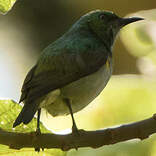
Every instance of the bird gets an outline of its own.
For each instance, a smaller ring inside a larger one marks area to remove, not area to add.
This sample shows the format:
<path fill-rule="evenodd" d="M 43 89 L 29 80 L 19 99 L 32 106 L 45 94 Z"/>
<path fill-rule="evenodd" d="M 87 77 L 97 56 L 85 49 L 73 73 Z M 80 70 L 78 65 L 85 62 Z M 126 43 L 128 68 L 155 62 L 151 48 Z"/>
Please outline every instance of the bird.
<path fill-rule="evenodd" d="M 113 64 L 112 58 L 113 56 L 113 48 L 114 42 L 120 29 L 128 24 L 138 21 L 143 20 L 143 18 L 137 17 L 122 18 L 118 16 L 114 13 L 110 11 L 100 10 L 94 10 L 80 17 L 80 19 L 73 24 L 70 29 L 59 38 L 44 49 L 36 63 L 28 73 L 24 81 L 21 91 L 22 93 L 20 98 L 19 103 L 23 102 L 24 106 L 12 126 L 15 127 L 22 123 L 27 124 L 31 121 L 37 112 L 37 127 L 36 131 L 40 131 L 40 126 L 39 124 L 40 120 L 41 108 L 44 108 L 52 117 L 66 115 L 70 114 L 72 119 L 72 134 L 78 131 L 74 117 L 72 114 L 81 110 L 94 100 L 102 91 L 104 89 L 112 74 Z"/>

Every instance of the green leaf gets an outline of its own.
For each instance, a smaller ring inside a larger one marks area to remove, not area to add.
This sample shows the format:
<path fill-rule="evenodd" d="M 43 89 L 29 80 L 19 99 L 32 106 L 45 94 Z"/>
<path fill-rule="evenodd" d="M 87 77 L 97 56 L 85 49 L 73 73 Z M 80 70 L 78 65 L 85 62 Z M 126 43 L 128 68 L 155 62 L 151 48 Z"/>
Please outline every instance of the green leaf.
<path fill-rule="evenodd" d="M 13 123 L 15 120 L 20 111 L 21 111 L 22 107 L 22 106 L 12 100 L 0 100 L 0 128 L 1 128 L 8 131 L 15 132 L 28 132 L 35 131 L 36 129 L 36 124 L 37 122 L 35 117 L 28 125 L 26 125 L 22 124 L 14 128 L 12 128 Z M 41 122 L 40 124 L 41 132 L 48 133 L 50 133 L 50 131 L 45 128 Z"/>
<path fill-rule="evenodd" d="M 16 1 L 17 0 L 0 0 L 0 13 L 5 14 L 12 8 Z"/>
<path fill-rule="evenodd" d="M 35 131 L 36 129 L 36 118 L 35 118 L 27 125 L 22 124 L 16 127 L 17 128 L 12 128 L 13 122 L 14 122 L 22 107 L 22 106 L 12 100 L 0 100 L 0 128 L 2 128 L 4 130 L 12 132 L 28 132 Z M 19 156 L 17 155 L 28 156 L 26 155 L 30 156 L 30 155 L 34 156 L 38 156 L 42 155 L 47 156 L 62 156 L 66 155 L 66 152 L 64 152 L 58 149 L 45 149 L 45 150 L 38 153 L 39 152 L 35 152 L 33 148 L 24 148 L 20 150 L 10 149 L 9 148 L 9 147 L 4 145 L 0 145 L 0 155 L 7 156 L 11 155 L 12 156 L 14 155 Z M 50 131 L 45 128 L 41 122 L 40 124 L 41 132 L 48 133 L 50 133 Z"/>

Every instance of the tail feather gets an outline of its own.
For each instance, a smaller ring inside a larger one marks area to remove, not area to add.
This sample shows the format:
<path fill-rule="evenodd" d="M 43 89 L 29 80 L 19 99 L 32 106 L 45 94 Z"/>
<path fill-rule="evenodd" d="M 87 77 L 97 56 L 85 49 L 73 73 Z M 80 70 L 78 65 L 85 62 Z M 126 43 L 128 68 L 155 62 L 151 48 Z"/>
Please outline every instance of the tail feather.
<path fill-rule="evenodd" d="M 32 120 L 37 110 L 38 109 L 30 107 L 33 105 L 25 105 L 20 113 L 16 119 L 13 125 L 13 127 L 15 127 L 22 123 L 27 124 Z"/>

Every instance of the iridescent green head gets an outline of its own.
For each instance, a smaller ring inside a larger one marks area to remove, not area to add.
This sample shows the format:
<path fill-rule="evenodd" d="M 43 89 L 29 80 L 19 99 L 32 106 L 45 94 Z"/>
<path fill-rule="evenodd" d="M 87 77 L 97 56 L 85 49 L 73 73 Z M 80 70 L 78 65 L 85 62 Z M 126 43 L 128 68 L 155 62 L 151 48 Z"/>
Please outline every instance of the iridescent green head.
<path fill-rule="evenodd" d="M 133 22 L 139 21 L 144 19 L 138 17 L 126 18 L 122 18 L 113 13 L 114 12 L 99 10 L 94 10 L 96 11 L 92 11 L 83 16 L 76 22 L 75 26 L 79 26 L 85 29 L 87 29 L 88 28 L 105 42 L 106 42 L 107 46 L 109 46 L 111 47 L 117 34 L 122 27 Z"/>

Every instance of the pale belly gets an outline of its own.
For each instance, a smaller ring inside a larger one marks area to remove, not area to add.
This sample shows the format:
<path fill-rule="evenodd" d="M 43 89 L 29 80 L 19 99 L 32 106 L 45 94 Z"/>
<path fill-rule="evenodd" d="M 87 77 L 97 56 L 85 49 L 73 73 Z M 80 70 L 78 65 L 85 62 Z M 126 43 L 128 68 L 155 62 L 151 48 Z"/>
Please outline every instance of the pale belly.
<path fill-rule="evenodd" d="M 70 100 L 73 113 L 78 111 L 82 109 L 95 99 L 101 92 L 105 87 L 112 73 L 112 64 L 110 64 L 108 69 L 108 65 L 106 68 L 106 65 L 102 67 L 95 73 L 86 77 L 82 78 L 79 80 L 72 83 L 64 87 L 51 92 L 47 95 L 45 99 L 41 102 L 40 107 L 44 107 L 52 116 L 66 115 L 69 114 L 69 110 L 64 100 L 64 98 L 68 98 Z"/>

